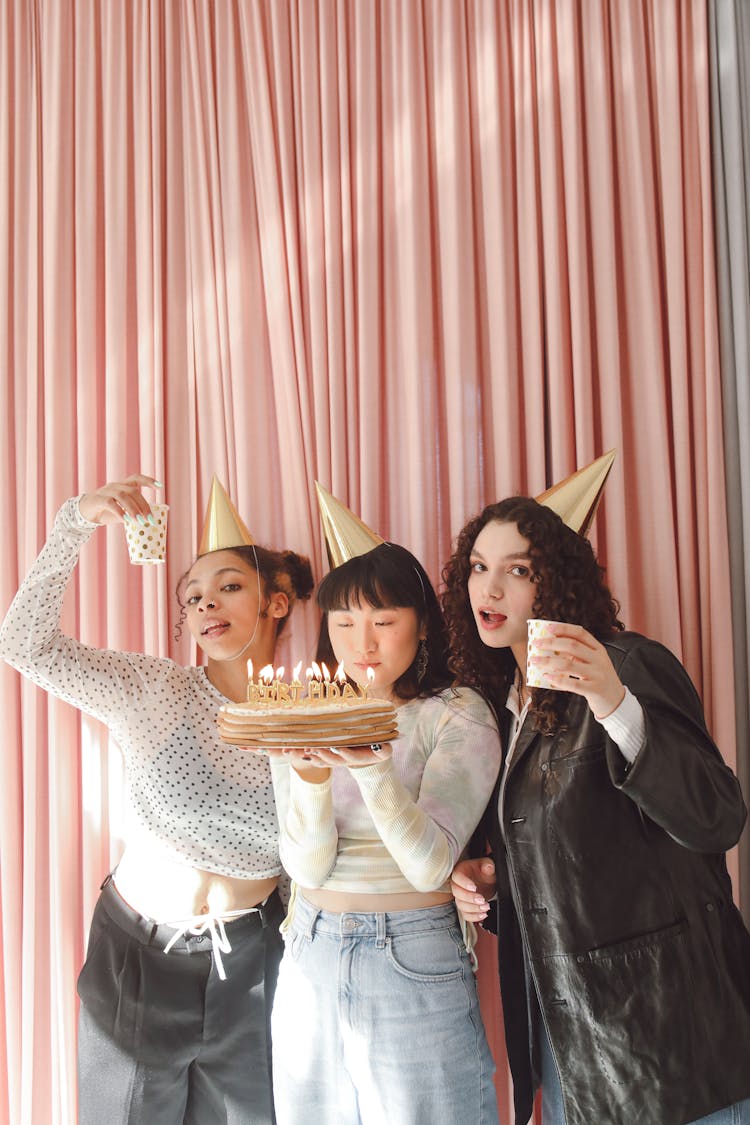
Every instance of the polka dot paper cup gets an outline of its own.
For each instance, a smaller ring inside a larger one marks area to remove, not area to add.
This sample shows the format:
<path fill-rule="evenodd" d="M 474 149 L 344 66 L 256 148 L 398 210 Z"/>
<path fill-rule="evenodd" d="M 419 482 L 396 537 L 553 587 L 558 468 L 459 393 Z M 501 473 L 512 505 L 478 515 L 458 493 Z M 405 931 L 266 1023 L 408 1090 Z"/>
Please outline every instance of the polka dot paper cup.
<path fill-rule="evenodd" d="M 125 527 L 126 539 L 131 563 L 141 565 L 146 564 L 161 563 L 165 562 L 168 504 L 151 504 L 151 510 L 157 522 L 156 527 L 148 522 L 144 525 L 136 521 L 125 521 Z"/>
<path fill-rule="evenodd" d="M 549 681 L 535 661 L 533 650 L 533 644 L 535 640 L 552 635 L 551 627 L 560 623 L 542 619 L 530 619 L 527 622 L 528 630 L 526 685 L 530 687 L 560 690 L 557 686 Z"/>

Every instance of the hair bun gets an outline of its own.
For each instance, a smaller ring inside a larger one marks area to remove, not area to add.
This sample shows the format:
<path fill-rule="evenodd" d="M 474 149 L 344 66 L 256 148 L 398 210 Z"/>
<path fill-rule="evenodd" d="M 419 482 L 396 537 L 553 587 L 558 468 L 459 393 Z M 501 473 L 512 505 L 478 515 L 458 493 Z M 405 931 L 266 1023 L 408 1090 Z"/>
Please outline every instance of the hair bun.
<path fill-rule="evenodd" d="M 305 600 L 309 599 L 315 584 L 309 558 L 289 549 L 281 552 L 284 569 L 288 575 L 296 598 L 300 600 Z"/>

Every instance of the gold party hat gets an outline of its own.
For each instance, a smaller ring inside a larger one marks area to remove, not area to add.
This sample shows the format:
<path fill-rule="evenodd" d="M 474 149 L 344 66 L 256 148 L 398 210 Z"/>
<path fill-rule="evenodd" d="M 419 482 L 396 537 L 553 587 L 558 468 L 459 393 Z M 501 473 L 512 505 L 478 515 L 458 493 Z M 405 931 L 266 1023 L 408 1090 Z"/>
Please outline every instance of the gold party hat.
<path fill-rule="evenodd" d="M 566 524 L 583 537 L 587 535 L 597 509 L 606 480 L 616 456 L 617 451 L 613 449 L 536 497 L 537 501 L 558 513 Z"/>
<path fill-rule="evenodd" d="M 315 485 L 317 493 L 318 503 L 325 536 L 330 568 L 334 569 L 355 556 L 363 555 L 385 541 L 374 532 L 346 507 L 316 481 Z"/>
<path fill-rule="evenodd" d="M 199 556 L 216 551 L 241 546 L 251 546 L 255 542 L 222 485 L 214 473 L 202 534 L 198 551 Z"/>

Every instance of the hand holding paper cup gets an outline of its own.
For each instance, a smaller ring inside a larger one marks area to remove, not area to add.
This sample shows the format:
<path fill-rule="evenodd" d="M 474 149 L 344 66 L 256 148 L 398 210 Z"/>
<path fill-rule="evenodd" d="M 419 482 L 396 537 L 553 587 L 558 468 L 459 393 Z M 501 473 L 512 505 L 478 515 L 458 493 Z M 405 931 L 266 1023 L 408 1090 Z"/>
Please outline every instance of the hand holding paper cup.
<path fill-rule="evenodd" d="M 151 511 L 155 520 L 155 525 L 149 522 L 144 523 L 131 519 L 124 522 L 126 538 L 131 563 L 140 565 L 165 562 L 168 505 L 156 503 L 151 505 Z"/>
<path fill-rule="evenodd" d="M 534 642 L 542 638 L 555 635 L 552 627 L 561 623 L 555 621 L 540 619 L 529 619 L 527 623 L 528 628 L 526 683 L 527 687 L 541 688 L 555 690 L 562 690 L 559 684 L 552 683 L 544 674 L 543 667 L 536 662 L 534 647 Z"/>

